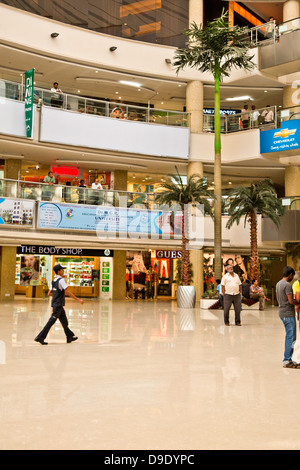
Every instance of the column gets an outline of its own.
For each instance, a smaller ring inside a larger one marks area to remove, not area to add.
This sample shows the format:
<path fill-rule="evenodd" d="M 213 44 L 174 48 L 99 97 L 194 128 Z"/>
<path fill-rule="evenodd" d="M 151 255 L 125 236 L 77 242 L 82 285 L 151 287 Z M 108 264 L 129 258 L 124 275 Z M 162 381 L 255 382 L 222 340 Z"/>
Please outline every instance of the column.
<path fill-rule="evenodd" d="M 127 191 L 127 171 L 121 170 L 116 170 L 115 169 L 113 178 L 114 180 L 114 185 L 113 189 L 117 191 Z"/>
<path fill-rule="evenodd" d="M 203 10 L 204 12 L 203 5 L 203 0 L 189 0 L 189 23 L 196 22 L 198 26 L 199 25 L 203 23 Z"/>
<path fill-rule="evenodd" d="M 113 265 L 113 297 L 112 295 L 113 300 L 124 300 L 126 297 L 126 250 L 114 250 Z"/>
<path fill-rule="evenodd" d="M 283 22 L 285 22 L 300 17 L 300 7 L 299 0 L 288 0 L 284 3 L 283 8 Z"/>
<path fill-rule="evenodd" d="M 15 282 L 16 260 L 16 247 L 6 246 L 0 247 L 1 252 L 0 263 L 0 301 L 13 301 L 15 293 Z"/>
<path fill-rule="evenodd" d="M 18 159 L 6 159 L 5 161 L 4 176 L 5 178 L 10 179 L 18 180 L 22 166 L 22 160 Z"/>

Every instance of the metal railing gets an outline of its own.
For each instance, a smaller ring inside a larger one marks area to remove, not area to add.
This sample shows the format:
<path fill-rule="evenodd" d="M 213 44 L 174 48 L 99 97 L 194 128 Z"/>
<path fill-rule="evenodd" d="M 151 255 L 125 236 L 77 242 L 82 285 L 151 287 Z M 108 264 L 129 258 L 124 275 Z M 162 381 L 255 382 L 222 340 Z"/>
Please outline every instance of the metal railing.
<path fill-rule="evenodd" d="M 81 113 L 120 119 L 166 125 L 173 126 L 189 127 L 190 123 L 189 113 L 141 106 L 101 100 L 65 93 L 52 92 L 35 86 L 34 91 L 34 103 L 39 106 L 46 106 Z M 0 79 L 0 97 L 22 101 L 24 101 L 24 84 Z"/>
<path fill-rule="evenodd" d="M 16 198 L 49 202 L 78 204 L 99 205 L 118 207 L 130 207 L 132 206 L 144 208 L 151 208 L 154 203 L 154 193 L 145 193 L 110 190 L 103 189 L 103 190 L 89 188 L 85 187 L 61 185 L 58 184 L 50 185 L 46 183 L 42 183 L 19 180 L 5 179 L 0 179 L 0 197 L 9 198 Z"/>
<path fill-rule="evenodd" d="M 271 127 L 277 127 L 278 123 L 277 106 L 272 106 L 253 110 L 248 110 L 243 113 L 238 113 L 230 115 L 221 115 L 221 132 L 225 134 L 235 132 L 252 129 L 265 129 Z M 214 124 L 215 118 L 213 114 L 204 115 L 203 132 L 214 132 Z"/>

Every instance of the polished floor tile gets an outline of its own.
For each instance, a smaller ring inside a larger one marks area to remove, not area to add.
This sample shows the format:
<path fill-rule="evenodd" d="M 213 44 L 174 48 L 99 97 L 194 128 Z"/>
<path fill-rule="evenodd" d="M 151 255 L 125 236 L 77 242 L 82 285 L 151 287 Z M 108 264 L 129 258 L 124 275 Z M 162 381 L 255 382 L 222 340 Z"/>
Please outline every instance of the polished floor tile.
<path fill-rule="evenodd" d="M 203 449 L 300 449 L 300 416 L 297 398 L 300 381 L 300 371 L 283 369 L 284 330 L 276 308 L 242 313 L 243 327 L 223 326 L 222 311 L 192 310 L 178 310 L 175 301 L 134 301 L 114 302 L 86 301 L 83 306 L 68 299 L 66 308 L 71 328 L 79 338 L 77 342 L 66 344 L 61 325 L 57 322 L 50 332 L 47 347 L 32 341 L 51 314 L 48 300 L 33 300 L 18 296 L 13 303 L 2 303 L 0 308 L 0 449 L 52 449 L 192 450 Z M 294 358 L 300 362 L 300 346 L 297 340 Z"/>

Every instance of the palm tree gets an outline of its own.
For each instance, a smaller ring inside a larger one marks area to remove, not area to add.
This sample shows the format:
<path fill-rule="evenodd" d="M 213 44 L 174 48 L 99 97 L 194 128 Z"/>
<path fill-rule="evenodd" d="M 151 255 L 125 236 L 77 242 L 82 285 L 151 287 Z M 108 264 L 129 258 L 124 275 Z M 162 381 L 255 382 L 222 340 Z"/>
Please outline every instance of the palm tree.
<path fill-rule="evenodd" d="M 155 202 L 161 205 L 165 204 L 169 206 L 174 205 L 179 206 L 182 214 L 181 233 L 182 231 L 182 258 L 181 283 L 184 287 L 190 284 L 190 259 L 188 245 L 187 229 L 186 225 L 187 207 L 189 205 L 203 205 L 206 213 L 212 215 L 212 211 L 209 199 L 214 199 L 214 194 L 207 189 L 208 186 L 206 178 L 200 178 L 197 174 L 191 175 L 188 179 L 187 184 L 184 184 L 176 166 L 177 174 L 172 176 L 173 180 L 171 183 L 166 182 L 161 185 L 162 192 L 155 195 Z"/>
<path fill-rule="evenodd" d="M 187 36 L 188 40 L 185 48 L 176 49 L 174 65 L 178 73 L 179 71 L 187 66 L 195 68 L 201 72 L 209 72 L 213 75 L 215 83 L 215 156 L 214 174 L 215 190 L 214 192 L 216 199 L 214 210 L 215 275 L 216 278 L 220 278 L 222 273 L 222 234 L 221 230 L 222 210 L 222 191 L 221 168 L 221 136 L 220 113 L 220 84 L 224 77 L 228 77 L 234 68 L 241 69 L 248 71 L 254 68 L 252 60 L 253 56 L 249 56 L 249 42 L 247 33 L 248 29 L 230 25 L 229 14 L 223 10 L 221 17 L 208 23 L 206 27 L 192 23 L 189 29 L 182 32 Z"/>
<path fill-rule="evenodd" d="M 273 184 L 271 180 L 267 178 L 262 180 L 256 184 L 253 184 L 249 187 L 239 187 L 232 190 L 230 194 L 228 209 L 229 219 L 225 228 L 231 228 L 234 223 L 239 224 L 240 220 L 244 217 L 244 227 L 248 221 L 250 225 L 250 244 L 251 248 L 250 267 L 250 279 L 260 279 L 260 270 L 258 253 L 257 232 L 257 215 L 259 214 L 270 218 L 278 228 L 280 224 L 280 216 L 283 212 L 281 202 L 278 198 Z"/>

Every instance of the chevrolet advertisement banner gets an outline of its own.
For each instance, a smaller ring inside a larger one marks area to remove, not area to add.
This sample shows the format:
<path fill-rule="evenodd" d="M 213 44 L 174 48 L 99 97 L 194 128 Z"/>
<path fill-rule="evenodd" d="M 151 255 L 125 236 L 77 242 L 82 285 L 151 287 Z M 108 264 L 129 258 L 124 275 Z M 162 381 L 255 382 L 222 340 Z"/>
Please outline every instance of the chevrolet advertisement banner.
<path fill-rule="evenodd" d="M 278 129 L 273 129 L 265 131 L 261 131 L 260 136 L 260 153 L 262 154 L 274 152 L 281 152 L 293 150 L 296 150 L 300 148 L 300 120 L 289 120 L 291 121 L 282 122 L 282 127 Z"/>

